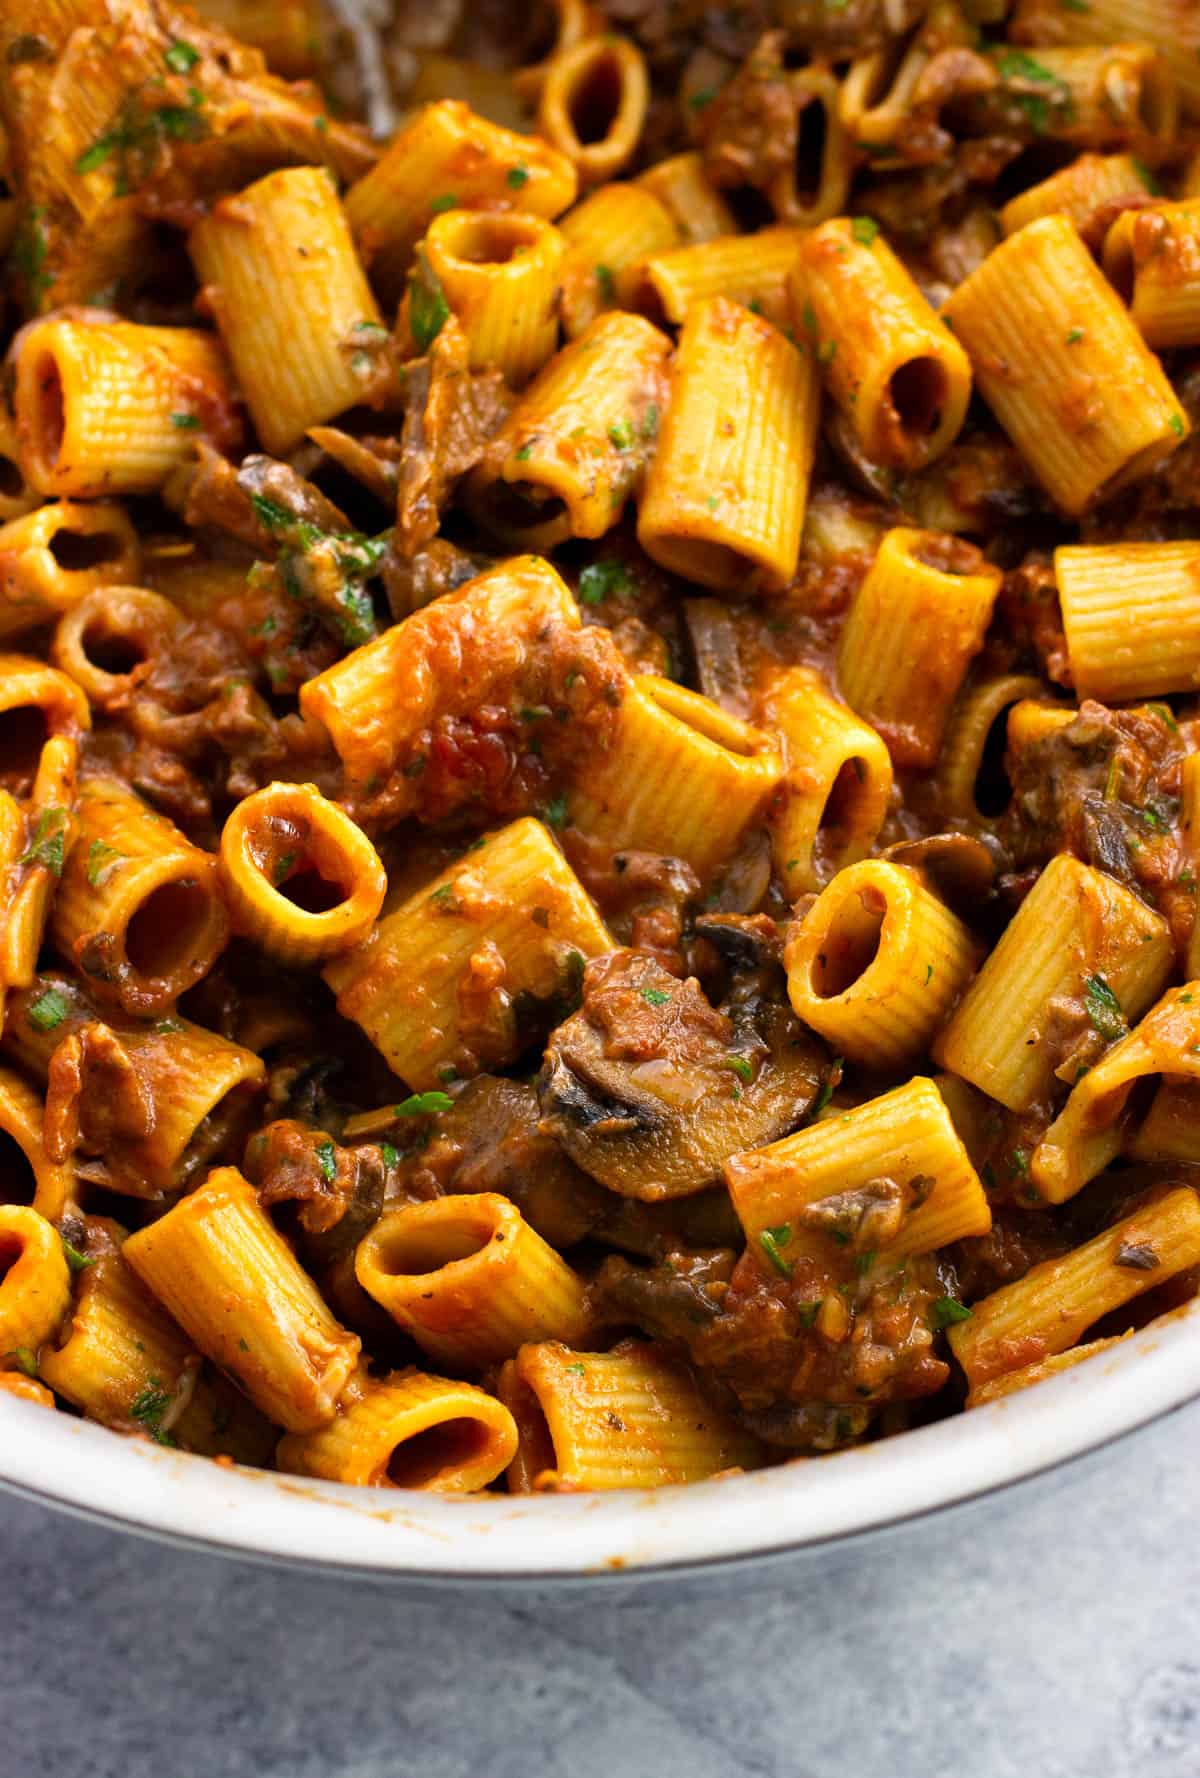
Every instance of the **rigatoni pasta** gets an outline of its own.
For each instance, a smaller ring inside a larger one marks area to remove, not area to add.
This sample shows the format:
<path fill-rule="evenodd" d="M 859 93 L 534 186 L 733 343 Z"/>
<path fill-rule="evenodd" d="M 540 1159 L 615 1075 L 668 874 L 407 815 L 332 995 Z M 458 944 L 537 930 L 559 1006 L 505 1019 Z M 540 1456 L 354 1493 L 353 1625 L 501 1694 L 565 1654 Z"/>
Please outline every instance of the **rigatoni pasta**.
<path fill-rule="evenodd" d="M 7 255 L 0 473 L 0 1448 L 24 1397 L 176 1450 L 163 1485 L 198 1455 L 325 1483 L 448 1492 L 655 1488 L 846 1449 L 1023 1390 L 1190 1303 L 1200 1277 L 1193 1167 L 1200 1159 L 1200 561 L 1197 534 L 1197 31 L 1176 0 L 976 0 L 773 10 L 770 32 L 570 1 L 426 22 L 356 71 L 314 1 L 97 4 L 0 7 L 0 247 Z"/>

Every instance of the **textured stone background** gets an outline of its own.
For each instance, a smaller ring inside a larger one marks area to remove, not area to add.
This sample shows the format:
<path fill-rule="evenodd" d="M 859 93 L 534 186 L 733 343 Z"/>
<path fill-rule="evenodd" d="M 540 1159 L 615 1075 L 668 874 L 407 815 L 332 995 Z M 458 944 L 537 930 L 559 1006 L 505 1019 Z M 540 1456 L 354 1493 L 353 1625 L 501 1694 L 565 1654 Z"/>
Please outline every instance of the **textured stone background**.
<path fill-rule="evenodd" d="M 1200 1540 L 1196 1535 L 1200 1407 L 1192 1407 L 1071 1470 L 860 1548 L 725 1577 L 718 1588 L 479 1599 L 304 1577 L 159 1547 L 0 1494 L 0 1778 L 1200 1778 Z"/>

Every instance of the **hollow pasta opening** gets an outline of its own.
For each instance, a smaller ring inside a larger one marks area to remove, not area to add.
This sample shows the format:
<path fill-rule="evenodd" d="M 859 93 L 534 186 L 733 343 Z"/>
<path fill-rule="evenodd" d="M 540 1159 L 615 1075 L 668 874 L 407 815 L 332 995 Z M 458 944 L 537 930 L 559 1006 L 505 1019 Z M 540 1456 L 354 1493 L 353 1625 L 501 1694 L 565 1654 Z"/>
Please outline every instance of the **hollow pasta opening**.
<path fill-rule="evenodd" d="M 210 899 L 205 889 L 193 879 L 183 878 L 157 887 L 137 909 L 129 921 L 125 935 L 125 955 L 132 967 L 144 977 L 152 979 L 170 976 L 199 950 L 208 928 L 210 915 Z"/>
<path fill-rule="evenodd" d="M 351 890 L 340 882 L 327 878 L 315 864 L 305 860 L 297 869 L 276 885 L 283 897 L 304 912 L 315 915 L 325 913 L 342 904 L 349 896 Z"/>
<path fill-rule="evenodd" d="M 847 896 L 834 913 L 829 923 L 820 950 L 811 963 L 810 978 L 813 992 L 822 998 L 835 998 L 850 989 L 872 964 L 878 953 L 887 906 L 885 899 L 878 891 L 868 889 Z"/>
<path fill-rule="evenodd" d="M 21 1257 L 24 1251 L 24 1242 L 16 1233 L 0 1233 L 0 1287 L 2 1287 L 9 1272 Z"/>
<path fill-rule="evenodd" d="M 497 480 L 489 486 L 481 504 L 480 521 L 502 531 L 534 531 L 542 527 L 562 525 L 565 536 L 569 528 L 566 503 L 558 496 L 547 496 L 544 489 L 534 483 Z"/>
<path fill-rule="evenodd" d="M 581 146 L 596 144 L 607 140 L 619 113 L 623 92 L 622 70 L 616 57 L 609 52 L 593 57 L 582 73 L 570 95 L 568 113 L 572 128 Z"/>
<path fill-rule="evenodd" d="M 443 1475 L 476 1463 L 486 1455 L 492 1440 L 491 1430 L 483 1421 L 463 1416 L 446 1420 L 404 1439 L 393 1451 L 387 1465 L 386 1478 L 396 1487 L 412 1489 L 425 1487 Z"/>
<path fill-rule="evenodd" d="M 26 484 L 18 462 L 0 451 L 0 498 L 17 499 L 26 493 Z"/>
<path fill-rule="evenodd" d="M 479 265 L 505 265 L 535 244 L 539 232 L 536 227 L 518 218 L 474 216 L 462 218 L 462 224 L 450 237 L 446 244 L 450 253 L 463 262 Z"/>
<path fill-rule="evenodd" d="M 65 432 L 65 405 L 61 375 L 57 361 L 51 352 L 42 352 L 35 370 L 37 395 L 36 420 L 38 445 L 43 462 L 49 467 L 56 464 L 61 451 Z"/>
<path fill-rule="evenodd" d="M 926 437 L 936 432 L 946 403 L 948 393 L 946 373 L 940 361 L 933 356 L 919 356 L 898 367 L 889 381 L 890 401 L 903 430 L 911 436 Z"/>
<path fill-rule="evenodd" d="M 103 530 L 89 531 L 74 530 L 66 525 L 59 528 L 49 542 L 48 548 L 56 563 L 67 572 L 85 572 L 118 561 L 122 554 L 121 540 L 115 533 Z"/>
<path fill-rule="evenodd" d="M 387 1229 L 374 1242 L 374 1257 L 381 1272 L 394 1277 L 419 1276 L 435 1273 L 453 1262 L 470 1258 L 483 1251 L 493 1240 L 503 1238 L 491 1220 L 471 1223 L 457 1209 L 452 1217 L 411 1219 L 403 1229 Z"/>
<path fill-rule="evenodd" d="M 653 541 L 654 558 L 671 571 L 706 586 L 736 593 L 744 583 L 749 592 L 757 569 L 740 552 L 726 545 L 704 539 L 656 536 Z"/>
<path fill-rule="evenodd" d="M 0 1129 L 0 1203 L 27 1207 L 33 1204 L 37 1189 L 37 1179 L 32 1165 L 25 1151 L 12 1135 Z"/>
<path fill-rule="evenodd" d="M 49 725 L 46 712 L 38 705 L 24 705 L 0 712 L 0 780 L 11 790 L 25 789 L 31 786 L 39 765 L 43 748 L 49 735 Z"/>
<path fill-rule="evenodd" d="M 974 800 L 980 815 L 990 818 L 997 817 L 1007 809 L 1013 794 L 1012 785 L 1005 766 L 1008 740 L 1008 719 L 1011 706 L 1007 705 L 994 717 L 985 737 L 974 785 Z"/>
<path fill-rule="evenodd" d="M 142 639 L 112 631 L 98 618 L 85 629 L 81 642 L 82 649 L 89 663 L 102 672 L 113 677 L 125 677 L 147 658 L 148 651 Z"/>
<path fill-rule="evenodd" d="M 797 204 L 802 208 L 809 208 L 815 203 L 821 189 L 823 169 L 829 131 L 826 107 L 820 99 L 813 97 L 803 107 L 798 116 L 797 144 L 794 163 L 794 193 Z"/>
<path fill-rule="evenodd" d="M 868 776 L 868 765 L 861 757 L 855 756 L 843 762 L 833 782 L 818 824 L 818 835 L 834 850 L 844 845 L 853 824 L 855 811 Z"/>

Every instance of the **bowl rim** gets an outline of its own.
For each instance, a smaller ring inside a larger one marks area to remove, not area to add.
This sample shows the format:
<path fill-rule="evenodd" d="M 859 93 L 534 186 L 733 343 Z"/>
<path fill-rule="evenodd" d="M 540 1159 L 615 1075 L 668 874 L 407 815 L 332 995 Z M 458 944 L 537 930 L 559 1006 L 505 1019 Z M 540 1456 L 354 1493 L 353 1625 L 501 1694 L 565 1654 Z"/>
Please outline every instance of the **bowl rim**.
<path fill-rule="evenodd" d="M 860 1448 L 722 1480 L 656 1490 L 550 1496 L 454 1496 L 363 1489 L 229 1466 L 131 1439 L 0 1392 L 0 1483 L 55 1506 L 177 1543 L 289 1565 L 421 1582 L 540 1582 L 669 1574 L 813 1548 L 895 1526 L 1011 1485 L 1097 1448 L 1200 1395 L 1200 1303 L 1192 1302 L 1052 1379 L 963 1414 Z"/>

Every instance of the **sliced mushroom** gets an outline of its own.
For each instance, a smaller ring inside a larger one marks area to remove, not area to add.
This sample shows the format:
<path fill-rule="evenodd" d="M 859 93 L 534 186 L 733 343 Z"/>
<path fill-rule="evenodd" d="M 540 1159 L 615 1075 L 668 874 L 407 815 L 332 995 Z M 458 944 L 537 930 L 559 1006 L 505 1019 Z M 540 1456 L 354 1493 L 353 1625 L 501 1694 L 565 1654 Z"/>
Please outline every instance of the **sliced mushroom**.
<path fill-rule="evenodd" d="M 982 906 L 993 895 L 997 869 L 996 857 L 983 840 L 959 832 L 949 832 L 895 844 L 880 854 L 882 858 L 912 868 L 925 878 L 931 890 L 969 921 L 977 921 Z"/>
<path fill-rule="evenodd" d="M 582 1008 L 552 1034 L 539 1087 L 544 1124 L 576 1164 L 613 1191 L 650 1203 L 695 1193 L 717 1182 L 729 1154 L 774 1140 L 797 1125 L 816 1096 L 824 1068 L 822 1052 L 783 1002 L 765 998 L 737 1001 L 728 1012 L 714 1009 L 693 977 L 681 982 L 644 954 L 619 950 L 588 964 Z"/>

